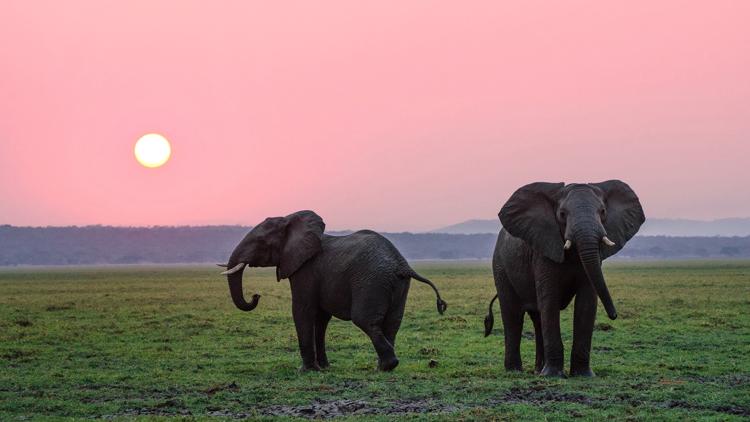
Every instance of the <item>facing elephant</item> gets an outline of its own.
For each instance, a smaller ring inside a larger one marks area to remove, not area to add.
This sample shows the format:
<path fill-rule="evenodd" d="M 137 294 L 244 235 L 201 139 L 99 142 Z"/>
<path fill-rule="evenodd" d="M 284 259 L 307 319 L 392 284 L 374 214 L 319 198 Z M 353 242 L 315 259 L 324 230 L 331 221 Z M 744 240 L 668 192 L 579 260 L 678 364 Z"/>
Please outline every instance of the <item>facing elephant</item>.
<path fill-rule="evenodd" d="M 332 236 L 324 234 L 325 224 L 317 214 L 311 211 L 300 211 L 284 217 L 269 217 L 251 230 L 234 249 L 222 275 L 227 275 L 231 296 L 236 307 L 244 311 L 251 311 L 259 304 L 260 295 L 254 294 L 249 304 L 244 298 L 242 280 L 244 267 L 276 267 L 277 280 L 289 279 L 292 293 L 292 309 L 304 370 L 317 370 L 329 366 L 325 348 L 325 331 L 332 316 L 345 320 L 351 320 L 369 336 L 376 350 L 381 370 L 391 370 L 399 364 L 394 351 L 396 334 L 402 321 L 410 279 L 414 278 L 431 286 L 436 293 L 438 311 L 442 314 L 447 306 L 432 282 L 416 273 L 408 264 L 391 242 L 375 232 L 364 230 L 345 236 Z"/>
<path fill-rule="evenodd" d="M 306 261 L 319 252 L 325 225 L 320 217 L 312 211 L 301 211 L 285 217 L 276 217 L 268 218 L 251 230 L 235 248 L 230 257 L 227 265 L 229 269 L 221 274 L 227 275 L 232 299 L 237 308 L 244 311 L 251 311 L 256 307 L 261 295 L 254 294 L 249 304 L 245 301 L 243 293 L 243 274 L 245 266 L 256 267 L 276 267 L 277 281 L 288 278 L 293 273 Z"/>
<path fill-rule="evenodd" d="M 563 353 L 559 325 L 559 313 L 575 297 L 573 352 L 571 356 L 571 375 L 593 375 L 590 366 L 590 348 L 596 309 L 596 297 L 600 299 L 610 320 L 618 317 L 601 269 L 601 261 L 618 252 L 636 233 L 645 219 L 639 199 L 628 185 L 618 180 L 587 184 L 533 183 L 516 190 L 498 214 L 504 229 L 499 234 L 493 258 L 493 271 L 505 332 L 505 369 L 521 369 L 519 346 L 524 314 L 528 312 L 535 326 L 537 349 L 536 370 L 544 375 L 563 376 Z M 491 308 L 485 321 L 486 335 L 491 330 L 493 321 Z"/>

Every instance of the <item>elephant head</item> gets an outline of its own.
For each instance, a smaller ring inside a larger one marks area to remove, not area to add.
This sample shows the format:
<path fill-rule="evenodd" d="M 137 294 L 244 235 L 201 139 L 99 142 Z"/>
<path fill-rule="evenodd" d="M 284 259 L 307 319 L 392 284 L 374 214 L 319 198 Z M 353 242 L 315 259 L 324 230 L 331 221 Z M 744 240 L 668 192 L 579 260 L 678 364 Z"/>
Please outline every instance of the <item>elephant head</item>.
<path fill-rule="evenodd" d="M 615 319 L 617 315 L 601 271 L 601 261 L 619 251 L 629 239 L 633 237 L 645 220 L 645 216 L 638 198 L 627 184 L 617 179 L 593 184 L 534 183 L 524 186 L 516 191 L 501 209 L 499 217 L 503 226 L 510 234 L 523 240 L 535 251 L 557 263 L 565 261 L 567 252 L 568 259 L 579 259 L 589 280 L 603 304 L 610 319 Z"/>
<path fill-rule="evenodd" d="M 250 303 L 246 302 L 243 294 L 242 277 L 245 266 L 256 267 L 276 267 L 277 280 L 287 278 L 293 274 L 308 260 L 318 253 L 321 249 L 321 241 L 325 226 L 324 222 L 317 214 L 311 211 L 300 211 L 284 217 L 274 217 L 268 218 L 251 230 L 235 248 L 230 257 L 227 266 L 227 270 L 220 274 L 227 275 L 232 300 L 237 307 L 244 311 L 251 311 L 257 306 L 260 296 L 254 293 Z"/>

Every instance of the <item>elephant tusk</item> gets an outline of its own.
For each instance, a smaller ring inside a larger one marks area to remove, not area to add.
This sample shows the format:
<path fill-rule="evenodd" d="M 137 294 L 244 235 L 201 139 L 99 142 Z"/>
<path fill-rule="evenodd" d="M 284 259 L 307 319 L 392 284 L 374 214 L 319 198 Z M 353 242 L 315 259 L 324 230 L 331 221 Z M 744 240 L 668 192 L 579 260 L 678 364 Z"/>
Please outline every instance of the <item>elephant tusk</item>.
<path fill-rule="evenodd" d="M 220 273 L 222 275 L 230 275 L 235 273 L 243 269 L 246 264 L 244 263 L 240 263 L 238 264 L 232 268 Z"/>
<path fill-rule="evenodd" d="M 220 267 L 227 268 L 228 266 L 227 264 L 223 264 L 217 263 L 216 265 Z"/>
<path fill-rule="evenodd" d="M 603 243 L 607 244 L 606 245 L 611 247 L 617 245 L 612 241 L 606 236 L 605 235 L 602 239 Z"/>
<path fill-rule="evenodd" d="M 568 250 L 572 247 L 572 243 L 571 240 L 567 239 L 564 245 L 564 249 L 567 250 Z"/>

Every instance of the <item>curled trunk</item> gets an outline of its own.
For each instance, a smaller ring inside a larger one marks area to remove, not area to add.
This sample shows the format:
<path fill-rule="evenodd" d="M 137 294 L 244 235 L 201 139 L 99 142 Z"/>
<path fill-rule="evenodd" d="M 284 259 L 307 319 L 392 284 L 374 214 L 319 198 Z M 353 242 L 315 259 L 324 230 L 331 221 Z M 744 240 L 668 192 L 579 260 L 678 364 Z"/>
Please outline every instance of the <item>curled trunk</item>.
<path fill-rule="evenodd" d="M 576 240 L 579 256 L 587 276 L 604 307 L 609 318 L 613 320 L 617 318 L 617 313 L 605 282 L 601 267 L 601 262 L 599 250 L 599 238 L 584 239 Z"/>
<path fill-rule="evenodd" d="M 260 295 L 256 294 L 253 295 L 250 303 L 246 302 L 243 292 L 243 276 L 244 268 L 236 272 L 227 276 L 228 278 L 229 287 L 232 299 L 237 308 L 243 311 L 251 311 L 256 307 L 259 301 Z"/>

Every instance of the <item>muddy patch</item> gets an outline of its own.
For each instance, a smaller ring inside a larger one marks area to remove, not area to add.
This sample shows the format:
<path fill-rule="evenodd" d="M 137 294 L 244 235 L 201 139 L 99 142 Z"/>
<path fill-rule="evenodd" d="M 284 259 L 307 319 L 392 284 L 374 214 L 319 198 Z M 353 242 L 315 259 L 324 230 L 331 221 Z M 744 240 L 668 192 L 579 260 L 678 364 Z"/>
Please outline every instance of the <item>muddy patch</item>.
<path fill-rule="evenodd" d="M 422 399 L 400 400 L 394 401 L 383 407 L 375 406 L 365 401 L 359 400 L 316 400 L 308 405 L 298 406 L 272 406 L 259 410 L 259 414 L 271 416 L 293 416 L 314 419 L 353 415 L 370 415 L 381 414 L 385 415 L 439 413 L 451 412 L 458 410 L 453 406 Z"/>
<path fill-rule="evenodd" d="M 327 419 L 344 416 L 361 415 L 394 415 L 447 413 L 457 411 L 457 407 L 425 399 L 401 400 L 394 401 L 384 406 L 378 406 L 363 400 L 322 400 L 316 399 L 309 404 L 296 406 L 288 405 L 276 405 L 259 408 L 251 408 L 244 412 L 224 410 L 213 407 L 207 408 L 205 413 L 200 412 L 201 415 L 234 419 L 243 419 L 261 416 L 275 416 L 298 417 L 310 419 Z M 102 415 L 101 419 L 112 419 L 123 416 L 186 416 L 193 415 L 179 399 L 168 399 L 146 408 L 128 409 L 118 415 Z M 228 388 L 220 388 L 216 391 L 226 390 Z"/>
<path fill-rule="evenodd" d="M 58 304 L 54 305 L 50 305 L 45 307 L 45 310 L 49 312 L 54 312 L 67 310 L 72 309 L 75 304 L 76 303 L 70 303 Z"/>
<path fill-rule="evenodd" d="M 15 320 L 16 325 L 20 326 L 21 327 L 29 327 L 33 325 L 33 323 L 29 320 L 25 318 L 23 318 Z"/>
<path fill-rule="evenodd" d="M 560 392 L 547 389 L 543 386 L 537 385 L 527 388 L 513 388 L 496 399 L 491 401 L 491 405 L 496 405 L 520 403 L 542 406 L 549 403 L 561 402 L 578 404 L 595 407 L 604 407 L 619 404 L 633 406 L 644 406 L 654 408 L 677 408 L 695 411 L 709 411 L 740 416 L 750 416 L 750 408 L 732 404 L 711 406 L 712 405 L 701 405 L 679 400 L 673 400 L 662 402 L 639 400 L 627 394 L 619 394 L 606 398 L 596 398 L 573 392 Z"/>
<path fill-rule="evenodd" d="M 613 326 L 607 323 L 596 323 L 594 327 L 594 331 L 610 331 L 615 330 Z"/>
<path fill-rule="evenodd" d="M 668 408 L 678 408 L 693 411 L 711 411 L 740 416 L 750 416 L 750 408 L 734 405 L 725 405 L 709 406 L 697 405 L 680 400 L 673 400 L 657 404 L 659 407 Z"/>
<path fill-rule="evenodd" d="M 273 405 L 261 407 L 250 406 L 246 408 L 228 410 L 222 405 L 212 405 L 202 409 L 188 409 L 186 403 L 179 398 L 180 392 L 175 390 L 159 392 L 160 399 L 148 407 L 127 409 L 119 415 L 103 415 L 102 418 L 109 419 L 119 416 L 179 416 L 198 415 L 236 419 L 256 418 L 262 416 L 300 417 L 310 419 L 327 419 L 341 417 L 363 415 L 429 415 L 455 412 L 461 410 L 469 410 L 476 406 L 481 407 L 525 404 L 542 407 L 557 403 L 570 403 L 593 408 L 605 408 L 613 406 L 625 406 L 655 409 L 684 409 L 690 411 L 706 411 L 745 417 L 750 416 L 750 408 L 736 403 L 702 404 L 679 400 L 655 401 L 639 395 L 624 392 L 600 396 L 595 396 L 569 391 L 560 391 L 542 381 L 526 386 L 517 386 L 500 393 L 493 399 L 454 405 L 427 398 L 415 398 L 376 403 L 360 399 L 315 399 L 311 402 L 301 405 Z M 234 392 L 242 390 L 236 382 L 211 385 L 200 392 L 210 397 L 221 392 Z M 746 382 L 745 373 L 731 378 L 725 377 L 721 380 L 728 383 Z M 347 390 L 363 388 L 363 384 L 356 382 L 347 383 Z M 668 385 L 681 380 L 661 379 L 657 381 L 662 385 Z M 568 410 L 568 415 L 572 417 L 584 416 L 579 410 Z M 327 393 L 341 392 L 343 388 L 339 387 L 333 391 L 326 390 Z M 641 386 L 637 383 L 634 388 Z"/>
<path fill-rule="evenodd" d="M 222 391 L 228 391 L 235 392 L 240 390 L 239 386 L 234 382 L 226 384 L 220 384 L 212 386 L 204 391 L 204 393 L 210 396 Z"/>
<path fill-rule="evenodd" d="M 437 356 L 439 353 L 439 349 L 438 349 L 434 347 L 424 347 L 420 349 L 419 353 L 424 356 Z"/>
<path fill-rule="evenodd" d="M 574 393 L 560 392 L 546 389 L 541 386 L 535 386 L 530 388 L 512 388 L 494 401 L 494 404 L 525 403 L 529 404 L 540 405 L 552 402 L 558 402 L 577 403 L 586 405 L 590 405 L 594 402 L 591 398 L 582 394 Z"/>
<path fill-rule="evenodd" d="M 750 385 L 750 374 L 740 373 L 736 374 L 730 374 L 715 376 L 704 376 L 694 375 L 685 377 L 687 380 L 701 384 L 710 384 L 725 385 L 731 387 L 737 387 Z"/>
<path fill-rule="evenodd" d="M 1 355 L 0 357 L 6 360 L 13 361 L 26 362 L 31 360 L 35 352 L 26 350 L 13 349 Z"/>
<path fill-rule="evenodd" d="M 129 409 L 120 414 L 112 415 L 102 415 L 98 418 L 105 420 L 110 420 L 119 419 L 123 417 L 156 416 L 164 417 L 179 416 L 192 416 L 192 413 L 186 409 L 177 409 L 171 410 L 167 408 L 173 403 L 164 403 L 151 408 Z M 244 417 L 248 417 L 251 415 L 241 416 Z"/>

